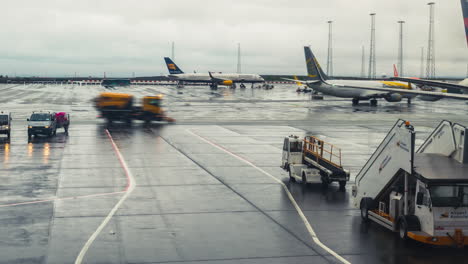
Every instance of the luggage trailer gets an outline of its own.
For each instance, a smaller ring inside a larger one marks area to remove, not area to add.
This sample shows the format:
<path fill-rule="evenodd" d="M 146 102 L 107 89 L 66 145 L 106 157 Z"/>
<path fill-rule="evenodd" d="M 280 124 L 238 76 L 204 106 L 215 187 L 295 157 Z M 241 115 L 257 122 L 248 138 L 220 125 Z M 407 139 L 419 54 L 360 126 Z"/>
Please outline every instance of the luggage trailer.
<path fill-rule="evenodd" d="M 289 176 L 291 181 L 301 180 L 303 184 L 312 183 L 321 183 L 325 187 L 334 181 L 338 182 L 341 189 L 345 188 L 346 183 L 349 179 L 350 174 L 349 171 L 344 169 L 341 162 L 341 149 L 324 141 L 312 136 L 306 136 L 303 140 L 296 136 L 292 135 L 284 138 L 282 162 L 281 168 L 289 172 Z"/>
<path fill-rule="evenodd" d="M 465 126 L 447 121 L 442 121 L 416 152 L 415 149 L 415 132 L 413 127 L 408 121 L 398 120 L 369 160 L 357 175 L 355 185 L 351 188 L 355 206 L 360 208 L 361 217 L 364 222 L 372 221 L 398 233 L 402 240 L 412 239 L 423 243 L 442 246 L 452 246 L 463 247 L 468 245 L 468 130 Z"/>

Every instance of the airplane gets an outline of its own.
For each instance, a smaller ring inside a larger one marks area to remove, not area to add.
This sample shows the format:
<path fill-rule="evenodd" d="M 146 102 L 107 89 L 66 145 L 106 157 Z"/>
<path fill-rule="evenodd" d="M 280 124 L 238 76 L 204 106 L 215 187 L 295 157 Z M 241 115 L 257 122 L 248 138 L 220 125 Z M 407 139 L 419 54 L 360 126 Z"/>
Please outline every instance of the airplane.
<path fill-rule="evenodd" d="M 177 81 L 180 83 L 210 83 L 210 87 L 217 88 L 217 85 L 222 85 L 231 86 L 237 83 L 261 83 L 266 81 L 258 74 L 248 74 L 226 73 L 228 74 L 208 72 L 208 74 L 204 73 L 185 73 L 168 57 L 164 57 L 169 73 L 168 77 Z"/>
<path fill-rule="evenodd" d="M 447 89 L 443 89 L 435 87 L 420 84 L 416 84 L 416 86 L 420 89 L 424 91 L 428 91 L 435 92 L 433 91 L 447 93 Z M 428 101 L 433 102 L 442 99 L 442 97 L 438 96 L 425 95 L 421 95 L 417 98 L 423 101 Z M 399 72 L 395 64 L 393 64 L 394 76 L 395 77 L 400 77 L 399 74 Z M 415 79 L 419 79 L 421 78 L 413 77 L 409 77 L 408 78 Z"/>
<path fill-rule="evenodd" d="M 447 93 L 416 90 L 411 86 L 412 79 L 406 78 L 405 82 L 386 80 L 343 80 L 331 79 L 324 73 L 312 52 L 309 46 L 305 46 L 304 49 L 308 76 L 308 80 L 301 80 L 299 81 L 306 84 L 311 88 L 326 95 L 328 95 L 345 98 L 352 98 L 353 105 L 357 105 L 360 100 L 370 100 L 371 106 L 377 106 L 377 99 L 382 98 L 389 102 L 399 102 L 406 98 L 410 104 L 412 98 L 418 95 L 422 95 L 439 96 L 445 98 L 450 98 L 468 100 L 468 95 Z M 286 79 L 292 81 L 298 81 L 291 79 Z M 437 85 L 431 85 L 437 87 L 442 87 Z M 449 87 L 453 88 L 454 84 Z"/>
<path fill-rule="evenodd" d="M 426 87 L 431 87 L 435 86 L 443 88 L 454 88 L 460 90 L 463 94 L 468 94 L 468 77 L 457 84 L 453 84 L 439 81 L 435 81 L 423 79 L 411 78 L 407 78 L 395 76 L 394 78 L 390 78 L 393 80 L 409 82 Z M 461 0 L 461 4 L 463 17 L 464 21 L 466 38 L 468 43 L 468 0 Z M 438 97 L 434 97 L 437 98 L 441 99 Z"/>

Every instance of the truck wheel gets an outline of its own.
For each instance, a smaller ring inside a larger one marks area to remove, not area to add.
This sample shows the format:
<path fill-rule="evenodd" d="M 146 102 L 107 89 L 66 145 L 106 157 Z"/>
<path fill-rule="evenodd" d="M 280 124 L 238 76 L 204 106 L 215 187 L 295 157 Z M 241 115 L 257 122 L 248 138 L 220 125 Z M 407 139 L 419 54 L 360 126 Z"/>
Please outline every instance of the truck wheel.
<path fill-rule="evenodd" d="M 371 198 L 367 197 L 366 197 L 362 199 L 360 205 L 360 212 L 362 221 L 366 223 L 369 221 L 369 215 L 368 213 L 369 209 L 372 209 L 372 205 L 373 201 Z"/>
<path fill-rule="evenodd" d="M 56 130 L 57 130 L 56 128 L 53 132 L 53 136 L 57 135 L 56 134 Z"/>
<path fill-rule="evenodd" d="M 8 132 L 7 135 L 8 140 L 10 140 L 10 132 Z"/>
<path fill-rule="evenodd" d="M 321 187 L 325 189 L 328 188 L 329 183 L 327 183 L 329 182 L 323 179 L 322 180 L 321 185 L 323 186 Z"/>
<path fill-rule="evenodd" d="M 399 231 L 399 235 L 402 240 L 407 240 L 408 238 L 408 231 L 420 231 L 420 223 L 418 217 L 414 215 L 404 215 L 403 217 L 402 215 L 398 221 Z"/>
<path fill-rule="evenodd" d="M 305 185 L 307 185 L 306 176 L 304 172 L 302 174 L 302 183 Z"/>
<path fill-rule="evenodd" d="M 29 132 L 28 135 L 28 141 L 31 141 L 32 136 Z"/>
<path fill-rule="evenodd" d="M 339 189 L 341 190 L 345 190 L 346 182 L 347 181 L 339 181 Z"/>
<path fill-rule="evenodd" d="M 399 235 L 402 240 L 407 240 L 408 238 L 407 234 L 408 232 L 408 225 L 404 219 L 403 217 L 401 221 L 400 219 L 399 228 Z"/>
<path fill-rule="evenodd" d="M 289 177 L 291 182 L 296 182 L 296 180 L 293 176 L 292 173 L 291 168 L 292 167 L 288 166 Z"/>

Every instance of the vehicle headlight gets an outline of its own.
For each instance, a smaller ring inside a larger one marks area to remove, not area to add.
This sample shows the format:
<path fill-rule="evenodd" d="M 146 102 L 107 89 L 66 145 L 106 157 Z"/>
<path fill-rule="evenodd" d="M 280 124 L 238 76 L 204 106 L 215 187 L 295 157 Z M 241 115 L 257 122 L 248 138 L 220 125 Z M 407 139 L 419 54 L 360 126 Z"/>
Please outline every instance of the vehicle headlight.
<path fill-rule="evenodd" d="M 46 129 L 50 127 L 48 126 L 44 126 L 45 129 L 46 127 Z"/>
<path fill-rule="evenodd" d="M 32 128 L 32 126 L 28 126 L 28 128 Z"/>
<path fill-rule="evenodd" d="M 5 129 L 9 129 L 9 126 L 7 125 L 3 127 L 5 127 Z"/>

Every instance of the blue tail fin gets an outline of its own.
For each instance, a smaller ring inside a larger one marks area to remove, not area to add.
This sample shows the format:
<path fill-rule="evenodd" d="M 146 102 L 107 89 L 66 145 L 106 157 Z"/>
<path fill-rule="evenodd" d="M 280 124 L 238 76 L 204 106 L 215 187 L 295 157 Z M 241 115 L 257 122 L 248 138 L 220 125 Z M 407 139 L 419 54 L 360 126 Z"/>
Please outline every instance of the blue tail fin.
<path fill-rule="evenodd" d="M 184 73 L 169 57 L 165 57 L 164 59 L 166 63 L 168 70 L 170 74 L 180 74 Z"/>
<path fill-rule="evenodd" d="M 308 76 L 308 80 L 313 80 L 324 81 L 329 79 L 329 78 L 323 71 L 320 66 L 320 65 L 313 54 L 310 48 L 311 47 L 305 46 L 304 48 L 306 63 L 307 70 Z"/>

